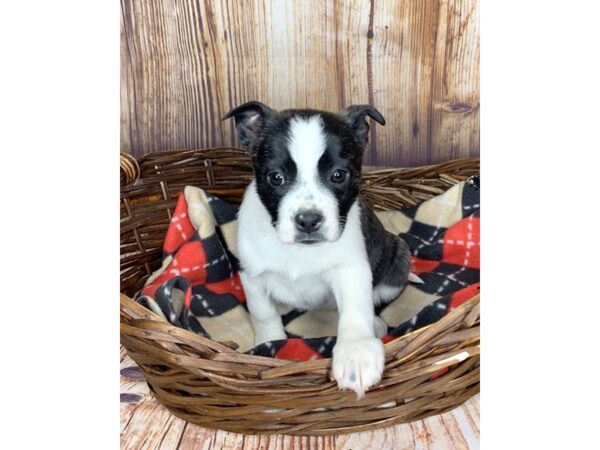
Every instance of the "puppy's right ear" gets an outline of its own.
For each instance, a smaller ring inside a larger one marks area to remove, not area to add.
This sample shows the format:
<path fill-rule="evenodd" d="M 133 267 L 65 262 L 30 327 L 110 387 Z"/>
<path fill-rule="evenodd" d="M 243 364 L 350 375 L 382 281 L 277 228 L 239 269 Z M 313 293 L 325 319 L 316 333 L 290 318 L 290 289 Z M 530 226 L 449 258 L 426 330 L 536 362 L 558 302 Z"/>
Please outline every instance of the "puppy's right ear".
<path fill-rule="evenodd" d="M 380 124 L 385 126 L 385 119 L 377 109 L 370 105 L 352 105 L 341 111 L 341 114 L 346 117 L 349 121 L 353 130 L 361 145 L 365 146 L 368 141 L 369 125 L 366 121 L 366 116 L 370 117 Z"/>
<path fill-rule="evenodd" d="M 265 126 L 266 122 L 278 113 L 266 105 L 257 101 L 251 101 L 235 108 L 228 112 L 221 120 L 225 120 L 234 117 L 236 127 L 241 145 L 249 149 L 253 147 Z"/>

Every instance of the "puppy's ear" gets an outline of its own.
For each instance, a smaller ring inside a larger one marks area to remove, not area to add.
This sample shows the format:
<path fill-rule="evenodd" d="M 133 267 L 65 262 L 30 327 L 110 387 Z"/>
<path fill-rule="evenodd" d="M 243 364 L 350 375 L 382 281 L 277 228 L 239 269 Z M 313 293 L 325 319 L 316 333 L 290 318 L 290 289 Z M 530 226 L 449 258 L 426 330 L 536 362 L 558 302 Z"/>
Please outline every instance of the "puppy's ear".
<path fill-rule="evenodd" d="M 347 118 L 353 130 L 359 141 L 363 146 L 367 144 L 368 140 L 369 125 L 366 120 L 366 116 L 370 117 L 380 124 L 385 126 L 385 119 L 377 109 L 369 105 L 352 105 L 341 111 L 342 115 Z"/>
<path fill-rule="evenodd" d="M 234 117 L 235 119 L 235 125 L 237 130 L 241 145 L 249 149 L 252 148 L 268 120 L 278 113 L 269 107 L 257 101 L 251 101 L 235 108 L 228 112 L 221 120 L 225 120 Z"/>

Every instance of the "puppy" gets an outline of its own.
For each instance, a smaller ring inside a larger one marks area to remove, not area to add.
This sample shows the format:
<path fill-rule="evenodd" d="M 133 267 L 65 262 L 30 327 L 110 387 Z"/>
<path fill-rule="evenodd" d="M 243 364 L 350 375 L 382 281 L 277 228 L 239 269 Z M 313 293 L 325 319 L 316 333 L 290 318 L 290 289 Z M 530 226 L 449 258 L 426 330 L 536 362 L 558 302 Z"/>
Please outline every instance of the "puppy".
<path fill-rule="evenodd" d="M 385 230 L 373 212 L 359 194 L 362 158 L 368 139 L 367 115 L 384 126 L 384 117 L 370 105 L 350 106 L 339 114 L 307 109 L 277 111 L 254 100 L 231 110 L 223 120 L 233 117 L 241 143 L 250 153 L 256 178 L 247 188 L 238 216 L 238 248 L 241 267 L 241 276 L 257 344 L 287 338 L 280 316 L 295 308 L 307 310 L 319 307 L 337 307 L 339 314 L 337 341 L 333 351 L 332 374 L 341 389 L 350 389 L 362 397 L 365 391 L 380 382 L 385 362 L 383 344 L 379 338 L 387 332 L 386 324 L 374 314 L 374 305 L 395 299 L 402 291 L 409 275 L 411 259 L 406 242 Z"/>

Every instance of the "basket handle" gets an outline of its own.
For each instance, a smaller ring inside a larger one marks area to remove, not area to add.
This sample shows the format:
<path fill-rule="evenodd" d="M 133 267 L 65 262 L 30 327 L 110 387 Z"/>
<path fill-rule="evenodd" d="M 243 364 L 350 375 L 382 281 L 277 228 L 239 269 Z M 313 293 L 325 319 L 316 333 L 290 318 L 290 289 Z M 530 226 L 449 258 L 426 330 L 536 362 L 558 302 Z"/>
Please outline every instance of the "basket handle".
<path fill-rule="evenodd" d="M 132 156 L 128 154 L 124 153 L 120 153 L 120 179 L 121 187 L 125 187 L 133 184 L 139 179 L 140 175 L 140 168 L 138 163 L 136 159 Z"/>

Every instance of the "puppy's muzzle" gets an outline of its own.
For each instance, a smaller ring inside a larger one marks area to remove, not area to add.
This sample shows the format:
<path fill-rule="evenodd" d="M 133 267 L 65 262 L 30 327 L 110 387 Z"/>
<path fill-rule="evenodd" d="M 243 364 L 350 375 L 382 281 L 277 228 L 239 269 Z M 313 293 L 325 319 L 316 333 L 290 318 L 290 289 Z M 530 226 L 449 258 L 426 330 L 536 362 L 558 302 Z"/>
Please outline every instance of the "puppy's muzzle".
<path fill-rule="evenodd" d="M 323 216 L 318 211 L 312 210 L 309 210 L 298 213 L 295 217 L 295 222 L 297 230 L 303 233 L 310 234 L 316 232 L 320 228 L 323 221 Z"/>

